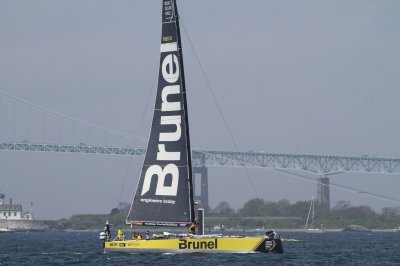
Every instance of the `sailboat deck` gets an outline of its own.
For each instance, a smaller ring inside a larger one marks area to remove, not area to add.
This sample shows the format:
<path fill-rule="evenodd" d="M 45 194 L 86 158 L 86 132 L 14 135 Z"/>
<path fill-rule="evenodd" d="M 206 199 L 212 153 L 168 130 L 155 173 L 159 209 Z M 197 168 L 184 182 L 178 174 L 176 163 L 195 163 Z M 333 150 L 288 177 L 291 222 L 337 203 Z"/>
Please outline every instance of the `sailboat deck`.
<path fill-rule="evenodd" d="M 281 245 L 280 239 L 269 239 L 264 236 L 242 236 L 238 235 L 230 236 L 224 236 L 220 234 L 210 235 L 180 235 L 170 234 L 172 235 L 153 236 L 149 239 L 141 240 L 129 240 L 105 242 L 105 251 L 108 252 L 144 253 L 191 253 L 195 252 L 218 253 L 241 253 L 264 252 L 274 249 L 276 245 Z"/>

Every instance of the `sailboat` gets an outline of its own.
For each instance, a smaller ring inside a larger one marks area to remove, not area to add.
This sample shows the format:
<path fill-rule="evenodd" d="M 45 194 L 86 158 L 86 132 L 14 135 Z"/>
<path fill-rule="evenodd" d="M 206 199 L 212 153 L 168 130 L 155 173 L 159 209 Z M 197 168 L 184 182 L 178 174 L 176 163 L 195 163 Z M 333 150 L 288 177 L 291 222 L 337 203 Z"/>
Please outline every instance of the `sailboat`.
<path fill-rule="evenodd" d="M 326 230 L 322 227 L 322 223 L 320 226 L 315 225 L 315 203 L 313 195 L 310 204 L 310 206 L 306 222 L 305 227 L 306 232 L 309 233 L 322 233 Z M 308 224 L 310 216 L 311 213 L 311 226 L 312 227 L 308 228 Z"/>
<path fill-rule="evenodd" d="M 126 222 L 133 227 L 150 226 L 182 228 L 187 232 L 187 227 L 196 223 L 193 192 L 193 180 L 187 103 L 179 20 L 176 2 L 175 0 L 162 0 L 162 29 L 158 86 L 157 90 L 151 131 L 142 170 L 138 184 Z M 124 240 L 120 239 L 113 240 L 106 235 L 110 232 L 108 224 L 101 236 L 104 241 L 104 252 L 117 252 L 140 253 L 144 252 L 163 253 L 191 253 L 196 252 L 219 253 L 237 253 L 270 252 L 283 253 L 280 237 L 273 231 L 269 231 L 264 235 L 251 237 L 247 236 L 204 235 L 204 218 L 200 209 L 199 224 L 198 228 L 199 234 L 186 233 L 178 234 L 163 232 L 165 233 L 150 236 L 145 239 Z"/>

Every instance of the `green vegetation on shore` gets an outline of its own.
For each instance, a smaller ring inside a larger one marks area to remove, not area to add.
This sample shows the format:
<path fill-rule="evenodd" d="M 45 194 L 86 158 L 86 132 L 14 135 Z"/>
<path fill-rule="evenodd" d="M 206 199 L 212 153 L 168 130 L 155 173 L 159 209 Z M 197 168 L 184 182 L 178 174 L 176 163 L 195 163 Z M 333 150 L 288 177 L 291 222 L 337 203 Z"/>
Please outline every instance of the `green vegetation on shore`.
<path fill-rule="evenodd" d="M 267 202 L 261 199 L 256 198 L 245 203 L 243 207 L 237 210 L 232 209 L 227 202 L 222 202 L 207 215 L 205 222 L 207 227 L 212 227 L 216 225 L 223 225 L 228 229 L 245 230 L 259 228 L 302 229 L 304 227 L 310 205 L 310 201 L 299 201 L 291 205 L 288 200 L 283 200 L 276 202 Z M 383 208 L 380 214 L 376 212 L 368 206 L 351 206 L 350 202 L 346 201 L 340 201 L 328 212 L 322 212 L 316 204 L 315 223 L 320 224 L 329 229 L 341 229 L 349 225 L 354 224 L 361 225 L 370 229 L 392 229 L 400 225 L 400 207 L 394 208 Z M 63 230 L 70 229 L 75 230 L 102 229 L 106 221 L 117 226 L 124 226 L 128 210 L 127 205 L 121 205 L 120 208 L 113 208 L 109 214 L 84 214 L 74 215 L 68 219 L 62 219 L 54 221 L 46 221 L 46 225 L 54 229 Z"/>
<path fill-rule="evenodd" d="M 124 207 L 123 209 L 113 208 L 109 214 L 82 214 L 74 215 L 67 219 L 64 218 L 59 220 L 49 221 L 45 221 L 45 224 L 49 226 L 50 228 L 58 230 L 65 230 L 69 229 L 74 230 L 82 230 L 97 229 L 101 230 L 104 226 L 106 221 L 116 226 L 125 226 L 125 220 L 127 215 L 127 211 Z"/>
<path fill-rule="evenodd" d="M 283 200 L 276 202 L 266 202 L 262 199 L 257 198 L 248 201 L 243 207 L 236 211 L 229 207 L 229 203 L 221 202 L 216 208 L 212 210 L 209 216 L 209 224 L 223 224 L 227 227 L 246 228 L 258 228 L 262 227 L 269 228 L 294 229 L 299 229 L 304 228 L 311 201 L 299 201 L 291 205 L 288 200 Z M 323 212 L 318 204 L 316 204 L 315 213 L 315 224 L 318 225 L 322 224 L 324 228 L 335 229 L 341 229 L 352 224 L 360 225 L 370 229 L 392 229 L 400 225 L 400 207 L 394 208 L 383 208 L 381 213 L 377 213 L 370 206 L 353 206 L 347 201 L 340 201 L 328 212 Z"/>

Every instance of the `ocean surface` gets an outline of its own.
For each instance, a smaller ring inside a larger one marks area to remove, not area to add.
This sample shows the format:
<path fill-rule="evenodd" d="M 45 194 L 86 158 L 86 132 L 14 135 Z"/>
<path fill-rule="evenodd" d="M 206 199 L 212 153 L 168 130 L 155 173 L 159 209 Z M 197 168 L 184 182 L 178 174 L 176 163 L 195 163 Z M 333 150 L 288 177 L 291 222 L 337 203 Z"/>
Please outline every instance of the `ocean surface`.
<path fill-rule="evenodd" d="M 73 232 L 47 231 L 45 232 L 26 232 L 0 233 L 0 265 L 194 265 L 335 265 L 400 265 L 400 233 L 386 232 L 357 233 L 333 232 L 328 232 L 321 234 L 315 234 L 299 232 L 281 232 L 282 238 L 291 238 L 300 240 L 300 242 L 284 242 L 284 254 L 148 254 L 103 254 L 102 243 L 98 238 L 99 232 Z"/>

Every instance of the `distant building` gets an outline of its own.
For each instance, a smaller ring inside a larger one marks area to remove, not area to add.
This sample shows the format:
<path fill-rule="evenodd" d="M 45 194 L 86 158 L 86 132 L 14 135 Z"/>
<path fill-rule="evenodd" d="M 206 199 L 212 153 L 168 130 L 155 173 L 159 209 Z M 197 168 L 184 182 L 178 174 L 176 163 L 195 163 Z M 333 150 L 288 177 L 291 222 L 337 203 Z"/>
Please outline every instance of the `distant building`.
<path fill-rule="evenodd" d="M 33 220 L 33 215 L 29 212 L 25 212 L 27 213 L 23 214 L 22 204 L 12 204 L 12 199 L 10 198 L 9 204 L 5 204 L 4 200 L 5 196 L 5 195 L 0 193 L 0 220 Z"/>

